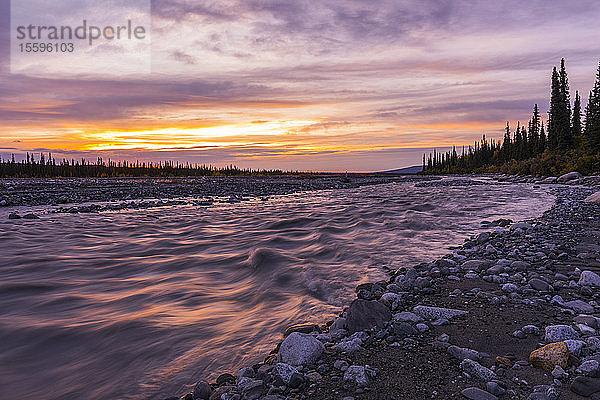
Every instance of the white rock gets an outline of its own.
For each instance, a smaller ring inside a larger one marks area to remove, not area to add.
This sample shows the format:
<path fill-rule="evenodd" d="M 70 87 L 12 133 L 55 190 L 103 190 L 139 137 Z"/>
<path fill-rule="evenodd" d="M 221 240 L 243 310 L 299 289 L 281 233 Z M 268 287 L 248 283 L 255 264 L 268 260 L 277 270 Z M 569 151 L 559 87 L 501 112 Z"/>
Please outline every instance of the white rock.
<path fill-rule="evenodd" d="M 413 313 L 422 318 L 428 320 L 437 320 L 441 318 L 448 319 L 458 316 L 464 315 L 468 313 L 467 311 L 437 307 L 424 306 L 420 305 L 413 308 Z"/>
<path fill-rule="evenodd" d="M 297 332 L 293 332 L 281 344 L 279 352 L 279 357 L 281 362 L 295 366 L 306 364 L 312 364 L 316 362 L 325 349 L 323 344 L 313 336 Z"/>
<path fill-rule="evenodd" d="M 597 204 L 600 204 L 600 191 L 599 191 L 595 193 L 586 198 L 585 201 Z"/>
<path fill-rule="evenodd" d="M 545 327 L 545 341 L 548 343 L 553 343 L 563 341 L 570 339 L 579 339 L 579 335 L 572 326 L 565 325 L 554 325 Z"/>

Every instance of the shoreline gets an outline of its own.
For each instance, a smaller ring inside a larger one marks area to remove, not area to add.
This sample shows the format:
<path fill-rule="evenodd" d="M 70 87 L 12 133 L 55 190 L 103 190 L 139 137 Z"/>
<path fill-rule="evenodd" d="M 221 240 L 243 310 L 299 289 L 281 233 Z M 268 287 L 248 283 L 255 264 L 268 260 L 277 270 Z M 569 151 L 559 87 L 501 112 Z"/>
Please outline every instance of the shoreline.
<path fill-rule="evenodd" d="M 235 374 L 222 374 L 212 384 L 202 380 L 193 386 L 193 392 L 167 399 L 226 399 L 230 400 L 253 399 L 278 400 L 287 399 L 394 399 L 449 398 L 493 399 L 498 398 L 549 399 L 557 398 L 582 399 L 600 390 L 600 322 L 600 291 L 597 286 L 586 284 L 596 279 L 593 271 L 600 274 L 600 218 L 598 205 L 583 201 L 599 187 L 558 186 L 558 195 L 554 205 L 541 216 L 532 220 L 511 223 L 501 220 L 494 221 L 495 228 L 468 239 L 461 247 L 440 259 L 394 273 L 388 281 L 359 285 L 356 298 L 338 317 L 321 326 L 309 323 L 292 326 L 286 331 L 285 338 L 262 363 L 241 369 Z M 565 340 L 567 350 L 551 362 L 565 367 L 545 370 L 531 365 L 530 354 L 544 345 Z"/>

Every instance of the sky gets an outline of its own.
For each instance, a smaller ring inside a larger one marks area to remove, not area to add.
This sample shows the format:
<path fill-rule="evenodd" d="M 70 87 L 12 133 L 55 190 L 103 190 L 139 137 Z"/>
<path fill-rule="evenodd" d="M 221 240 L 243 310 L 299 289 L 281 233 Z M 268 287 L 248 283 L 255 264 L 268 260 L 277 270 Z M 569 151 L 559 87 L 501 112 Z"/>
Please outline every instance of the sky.
<path fill-rule="evenodd" d="M 471 144 L 484 134 L 489 138 L 501 138 L 506 121 L 526 123 L 536 102 L 547 112 L 551 69 L 565 57 L 572 91 L 579 90 L 585 104 L 600 57 L 599 30 L 600 4 L 597 0 L 565 1 L 402 0 L 390 1 L 229 0 L 215 1 L 168 0 L 137 0 L 120 4 L 118 0 L 63 0 L 58 7 L 35 0 L 0 1 L 0 155 L 49 152 L 56 158 L 167 160 L 268 169 L 336 171 L 379 171 L 420 164 L 423 151 Z M 15 53 L 17 24 L 77 24 L 84 18 L 101 26 L 121 23 L 127 18 L 148 28 L 143 41 L 99 41 L 93 46 L 79 46 L 77 54 L 47 54 L 25 59 L 26 55 Z"/>

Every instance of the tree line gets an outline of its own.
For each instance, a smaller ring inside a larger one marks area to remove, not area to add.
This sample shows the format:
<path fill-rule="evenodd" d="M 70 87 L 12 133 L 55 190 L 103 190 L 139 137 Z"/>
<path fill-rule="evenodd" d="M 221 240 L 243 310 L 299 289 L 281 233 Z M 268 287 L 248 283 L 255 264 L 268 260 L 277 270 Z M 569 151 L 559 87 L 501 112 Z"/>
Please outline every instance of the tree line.
<path fill-rule="evenodd" d="M 26 158 L 17 162 L 13 153 L 10 159 L 3 160 L 0 156 L 0 178 L 63 177 L 93 177 L 97 178 L 112 177 L 171 177 L 194 176 L 236 176 L 259 175 L 280 175 L 285 172 L 279 170 L 269 170 L 241 169 L 233 165 L 219 168 L 209 165 L 182 163 L 172 161 L 150 162 L 141 162 L 115 161 L 111 160 L 105 161 L 100 157 L 93 163 L 84 159 L 78 160 L 70 160 L 64 159 L 58 162 L 52 157 L 51 152 L 47 156 L 41 152 L 38 158 L 33 154 L 27 153 Z"/>
<path fill-rule="evenodd" d="M 485 135 L 472 146 L 463 147 L 460 156 L 455 147 L 450 151 L 441 154 L 435 150 L 430 155 L 423 154 L 423 171 L 427 174 L 449 174 L 479 172 L 495 172 L 517 174 L 554 175 L 575 170 L 587 174 L 600 171 L 600 63 L 594 85 L 589 94 L 587 106 L 582 112 L 581 99 L 578 90 L 571 105 L 570 87 L 564 59 L 562 59 L 558 70 L 556 66 L 552 69 L 550 105 L 546 126 L 541 118 L 538 105 L 534 104 L 532 116 L 526 126 L 519 123 L 513 129 L 507 121 L 504 135 L 501 140 L 487 140 Z"/>

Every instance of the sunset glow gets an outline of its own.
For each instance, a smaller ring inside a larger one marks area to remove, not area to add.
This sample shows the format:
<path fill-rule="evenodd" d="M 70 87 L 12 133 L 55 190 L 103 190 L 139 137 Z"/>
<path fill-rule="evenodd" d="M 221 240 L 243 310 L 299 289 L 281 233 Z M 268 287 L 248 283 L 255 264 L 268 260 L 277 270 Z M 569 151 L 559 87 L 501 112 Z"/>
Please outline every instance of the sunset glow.
<path fill-rule="evenodd" d="M 483 135 L 499 139 L 506 121 L 528 120 L 534 102 L 546 113 L 550 67 L 564 57 L 568 60 L 571 86 L 585 93 L 590 89 L 600 51 L 595 20 L 600 10 L 598 2 L 584 1 L 575 6 L 554 2 L 504 2 L 500 5 L 480 2 L 468 7 L 462 2 L 409 2 L 381 1 L 375 6 L 365 3 L 340 1 L 317 6 L 309 1 L 261 3 L 231 2 L 195 7 L 178 0 L 165 0 L 152 3 L 152 66 L 150 74 L 74 74 L 78 68 L 109 60 L 114 49 L 98 47 L 82 61 L 73 60 L 64 74 L 65 63 L 48 62 L 46 74 L 11 73 L 6 61 L 2 61 L 0 112 L 4 127 L 0 132 L 0 156 L 22 158 L 26 152 L 52 152 L 57 158 L 104 158 L 157 161 L 166 159 L 221 165 L 234 163 L 242 167 L 320 170 L 383 170 L 418 164 L 424 149 L 468 145 Z M 9 1 L 3 0 L 1 49 L 7 50 L 10 40 Z M 115 15 L 101 15 L 99 10 L 89 9 L 90 16 L 108 24 Z M 129 43 L 132 53 L 140 47 Z"/>

